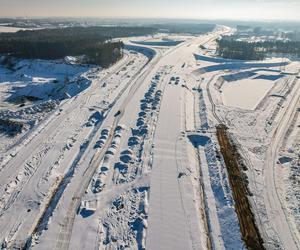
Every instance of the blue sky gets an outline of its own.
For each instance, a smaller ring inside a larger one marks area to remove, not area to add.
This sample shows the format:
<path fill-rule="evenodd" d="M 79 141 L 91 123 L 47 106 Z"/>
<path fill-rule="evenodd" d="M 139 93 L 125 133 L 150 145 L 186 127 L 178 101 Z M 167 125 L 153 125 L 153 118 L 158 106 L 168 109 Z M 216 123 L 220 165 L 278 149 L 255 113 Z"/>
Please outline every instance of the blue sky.
<path fill-rule="evenodd" d="M 300 20 L 300 0 L 174 0 L 170 1 L 162 0 L 50 0 L 0 0 L 0 16 L 84 16 L 101 17 L 122 17 L 145 18 L 180 18 L 203 19 L 252 19 L 257 20 L 270 19 L 293 20 Z"/>

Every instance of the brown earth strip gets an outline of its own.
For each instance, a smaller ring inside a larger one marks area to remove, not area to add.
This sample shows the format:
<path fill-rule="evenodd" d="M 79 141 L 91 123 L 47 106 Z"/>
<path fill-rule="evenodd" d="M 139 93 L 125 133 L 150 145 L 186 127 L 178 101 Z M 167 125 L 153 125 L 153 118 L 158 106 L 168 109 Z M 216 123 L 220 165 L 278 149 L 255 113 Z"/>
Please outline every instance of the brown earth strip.
<path fill-rule="evenodd" d="M 241 233 L 247 249 L 252 250 L 265 250 L 264 243 L 257 226 L 255 222 L 255 218 L 253 212 L 252 212 L 250 203 L 248 199 L 249 192 L 246 179 L 239 163 L 240 158 L 234 146 L 230 140 L 227 133 L 225 126 L 221 125 L 217 127 L 217 135 L 221 150 L 226 166 L 229 178 L 230 185 L 233 193 L 233 197 L 235 202 L 235 208 L 238 218 L 240 226 Z"/>

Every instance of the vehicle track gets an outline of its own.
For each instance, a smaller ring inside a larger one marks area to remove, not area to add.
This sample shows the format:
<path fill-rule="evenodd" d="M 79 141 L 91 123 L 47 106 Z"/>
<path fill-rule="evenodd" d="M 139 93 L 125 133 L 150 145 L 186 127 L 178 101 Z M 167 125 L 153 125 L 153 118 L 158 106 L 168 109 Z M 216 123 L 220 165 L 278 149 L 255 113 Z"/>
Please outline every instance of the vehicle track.
<path fill-rule="evenodd" d="M 69 207 L 65 218 L 62 224 L 60 232 L 57 240 L 56 249 L 68 249 L 70 239 L 75 218 L 76 214 L 78 211 L 80 206 L 81 200 L 85 192 L 89 185 L 91 180 L 95 173 L 111 143 L 113 139 L 114 131 L 120 119 L 116 119 L 110 131 L 108 139 L 103 149 L 96 153 L 89 165 L 88 169 L 84 174 L 81 184 L 75 193 L 77 194 L 72 197 L 72 202 Z"/>
<path fill-rule="evenodd" d="M 39 126 L 31 131 L 29 135 L 26 135 L 18 141 L 18 143 L 11 146 L 11 149 L 18 145 L 22 145 L 22 148 L 18 148 L 18 152 L 25 151 L 21 149 L 29 144 L 37 137 L 45 134 L 49 134 L 48 129 L 49 131 L 49 126 L 53 126 L 56 127 L 66 119 L 68 118 L 68 116 L 64 116 L 61 114 L 58 116 L 53 117 L 55 112 L 50 114 L 50 116 L 45 119 L 52 118 L 48 121 L 46 121 L 46 123 L 42 125 L 42 127 Z M 8 161 L 7 161 L 3 164 L 0 165 L 0 173 L 6 169 L 7 168 L 12 168 L 7 166 L 8 164 L 12 165 L 16 165 L 14 164 L 10 164 L 12 160 L 13 162 L 17 156 L 18 158 L 18 154 L 15 155 L 15 156 Z M 122 68 L 127 63 L 128 55 L 124 53 L 124 58 L 115 65 L 111 67 L 117 67 Z M 58 107 L 61 109 L 68 104 L 72 103 L 79 97 L 77 96 L 72 99 L 67 100 L 63 102 L 61 106 Z M 68 109 L 62 112 L 64 113 L 68 113 L 76 107 L 75 103 L 74 106 L 71 106 L 67 108 Z M 103 79 L 100 80 L 105 81 L 113 74 L 107 74 Z M 89 92 L 90 92 L 88 88 L 87 90 L 83 91 L 81 95 L 79 96 L 84 96 Z M 28 151 L 33 152 L 35 148 Z M 90 86 L 94 89 L 95 89 L 95 86 Z M 85 103 L 87 103 L 87 100 L 85 100 Z M 26 158 L 26 159 L 30 157 L 30 155 Z M 36 146 L 39 147 L 40 145 Z"/>
<path fill-rule="evenodd" d="M 106 150 L 101 150 L 94 159 L 90 165 L 88 169 L 92 169 L 87 171 L 83 180 L 84 185 L 81 186 L 81 187 L 72 198 L 72 204 L 69 206 L 67 215 L 64 220 L 62 227 L 63 228 L 60 233 L 58 238 L 58 242 L 55 249 L 68 249 L 69 245 L 76 213 L 80 205 L 81 200 L 83 195 L 94 175 L 104 156 L 106 151 L 111 143 L 113 138 L 111 133 L 110 137 L 107 141 L 104 148 L 102 148 Z M 121 119 L 123 117 L 125 108 L 128 104 L 132 97 L 142 84 L 138 84 L 143 82 L 148 74 L 148 70 L 152 71 L 151 70 L 154 64 L 158 62 L 160 58 L 160 54 L 159 56 L 150 61 L 141 69 L 140 74 L 136 74 L 133 85 L 130 88 L 129 92 L 124 100 L 120 106 L 120 113 L 114 120 L 113 125 L 111 131 L 115 131 L 114 130 Z M 115 99 L 111 108 L 114 106 L 118 99 Z M 149 66 L 149 69 L 142 72 L 147 66 Z M 121 91 L 119 96 L 117 98 L 125 92 Z"/>
<path fill-rule="evenodd" d="M 19 162 L 25 162 L 34 157 L 36 150 L 41 148 L 40 143 L 35 143 L 34 146 L 22 151 L 30 154 L 24 156 L 20 156 L 23 158 L 18 161 L 18 157 L 18 155 L 11 159 L 11 161 L 7 162 L 5 166 L 2 166 L 0 173 L 3 178 L 7 179 L 11 179 L 14 174 L 19 172 L 16 168 L 20 167 Z M 39 135 L 44 135 L 45 133 L 48 137 L 43 140 L 48 143 L 59 132 L 55 129 L 61 124 L 62 124 L 68 120 L 70 116 L 61 114 L 62 115 L 54 117 L 47 126 L 43 127 L 36 136 L 33 137 L 27 144 L 34 139 Z M 72 104 L 62 113 L 67 114 L 71 113 L 71 111 L 75 109 L 77 105 L 73 98 L 72 100 L 68 101 Z M 81 107 L 85 106 L 88 102 L 90 97 L 87 92 L 84 92 L 82 96 L 83 100 L 80 105 Z M 109 74 L 108 76 L 104 77 L 103 81 L 106 81 L 111 75 Z M 22 188 L 17 190 L 17 194 L 21 192 Z M 125 62 L 119 67 L 122 67 L 126 62 Z M 5 206 L 7 210 L 9 204 Z M 17 198 L 15 195 L 14 200 Z M 94 90 L 96 86 L 93 86 Z M 16 170 L 12 171 L 12 169 L 16 169 Z M 66 103 L 62 105 L 64 106 L 66 104 Z M 43 131 L 46 130 L 47 132 Z M 38 166 L 35 167 L 38 168 Z"/>
<path fill-rule="evenodd" d="M 212 107 L 212 111 L 213 115 L 218 123 L 221 124 L 225 123 L 220 119 L 216 113 L 216 104 L 214 102 L 210 92 L 210 87 L 211 83 L 215 80 L 216 77 L 218 77 L 218 74 L 216 74 L 212 76 L 206 85 L 206 91 L 210 102 Z"/>
<path fill-rule="evenodd" d="M 93 91 L 96 87 L 97 84 L 95 82 L 92 89 L 89 89 L 89 91 L 85 91 L 80 97 L 80 99 L 84 99 L 84 101 L 80 103 L 80 107 L 82 107 L 86 106 L 89 101 L 90 97 L 89 92 Z M 76 99 L 79 97 L 75 97 L 75 98 L 68 101 L 68 102 L 72 104 L 63 112 L 67 114 L 70 113 L 71 113 L 72 109 L 74 109 L 77 105 L 78 100 Z M 51 121 L 49 125 L 53 128 L 57 127 L 57 122 L 61 123 L 61 117 L 56 118 L 55 116 L 54 120 Z M 113 68 L 117 67 L 118 68 L 122 67 L 127 61 L 125 60 L 120 63 L 115 65 Z M 111 77 L 112 74 L 114 74 L 114 70 L 112 73 L 110 73 L 107 75 L 102 79 L 100 80 L 104 81 L 110 77 Z M 37 228 L 39 228 L 39 222 L 34 228 L 32 231 L 32 232 L 36 231 Z M 69 117 L 68 115 L 64 116 L 63 115 L 64 121 L 66 121 L 70 118 Z M 45 129 L 49 130 L 49 128 L 48 126 L 43 129 L 44 130 Z M 41 218 L 38 218 L 38 222 L 41 221 L 42 221 Z M 54 133 L 57 134 L 57 130 L 54 130 Z M 20 194 L 21 190 L 20 190 L 16 193 L 19 194 Z M 46 202 L 49 204 L 52 198 L 50 198 L 50 201 Z M 32 233 L 29 233 L 29 235 L 32 235 Z M 43 132 L 47 135 L 48 133 Z M 31 153 L 30 149 L 28 152 Z M 54 129 L 50 129 L 51 131 Z M 31 157 L 30 155 L 27 157 Z M 18 164 L 15 165 L 18 166 Z M 31 237 L 32 236 L 28 237 L 31 238 Z"/>
<path fill-rule="evenodd" d="M 300 249 L 299 239 L 296 238 L 292 230 L 288 221 L 287 215 L 277 190 L 276 183 L 276 176 L 275 171 L 278 153 L 285 135 L 294 116 L 297 111 L 296 107 L 299 101 L 300 89 L 299 83 L 293 94 L 290 101 L 286 106 L 289 107 L 285 111 L 273 133 L 271 139 L 270 146 L 267 152 L 266 159 L 266 167 L 264 170 L 264 177 L 265 186 L 264 190 L 265 202 L 267 210 L 269 220 L 274 229 L 277 233 L 282 242 L 285 249 Z"/>

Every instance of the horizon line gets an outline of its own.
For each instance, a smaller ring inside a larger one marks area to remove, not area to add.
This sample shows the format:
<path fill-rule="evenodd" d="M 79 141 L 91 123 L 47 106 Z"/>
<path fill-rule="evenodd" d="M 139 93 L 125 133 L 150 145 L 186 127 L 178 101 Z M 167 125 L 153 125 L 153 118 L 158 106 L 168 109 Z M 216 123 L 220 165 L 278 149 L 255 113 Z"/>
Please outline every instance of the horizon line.
<path fill-rule="evenodd" d="M 28 16 L 24 15 L 26 16 L 0 16 L 0 19 L 53 19 L 57 18 L 68 19 L 93 19 L 106 20 L 104 19 L 111 20 L 163 20 L 167 20 L 194 21 L 231 21 L 254 22 L 281 22 L 285 23 L 294 22 L 300 22 L 300 18 L 298 19 L 286 19 L 276 18 L 272 19 L 268 18 L 263 19 L 251 18 L 240 19 L 240 18 L 235 19 L 233 18 L 199 18 L 177 17 L 144 17 L 116 16 L 63 16 L 55 15 L 45 16 L 47 15 L 43 16 L 34 15 Z"/>

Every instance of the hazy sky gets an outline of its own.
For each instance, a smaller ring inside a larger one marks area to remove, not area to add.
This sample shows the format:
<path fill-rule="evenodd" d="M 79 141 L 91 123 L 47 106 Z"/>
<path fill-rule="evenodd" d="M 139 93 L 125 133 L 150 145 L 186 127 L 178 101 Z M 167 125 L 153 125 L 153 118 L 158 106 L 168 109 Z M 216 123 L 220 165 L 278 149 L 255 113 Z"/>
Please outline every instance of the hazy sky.
<path fill-rule="evenodd" d="M 155 17 L 174 18 L 209 19 L 220 19 L 224 18 L 229 19 L 271 19 L 294 20 L 300 20 L 300 0 L 173 0 L 169 1 L 165 0 L 0 0 L 0 16 L 65 16 L 119 17 L 150 18 Z"/>

